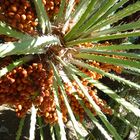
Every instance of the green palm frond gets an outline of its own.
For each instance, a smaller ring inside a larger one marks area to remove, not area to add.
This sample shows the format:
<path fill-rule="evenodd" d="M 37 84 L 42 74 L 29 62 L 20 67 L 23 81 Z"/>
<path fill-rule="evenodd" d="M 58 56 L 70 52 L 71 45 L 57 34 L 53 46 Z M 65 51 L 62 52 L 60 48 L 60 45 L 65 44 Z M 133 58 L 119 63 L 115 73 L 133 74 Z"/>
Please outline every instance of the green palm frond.
<path fill-rule="evenodd" d="M 131 5 L 120 11 L 109 17 L 105 19 L 99 23 L 95 25 L 92 26 L 89 30 L 90 31 L 86 31 L 89 33 L 94 30 L 96 30 L 100 29 L 105 26 L 111 24 L 116 23 L 114 22 L 121 20 L 119 19 L 123 19 L 123 18 L 132 14 L 138 11 L 139 11 L 139 7 L 140 3 L 138 0 L 137 2 L 132 5 Z M 87 34 L 86 32 L 85 34 Z"/>
<path fill-rule="evenodd" d="M 60 128 L 60 139 L 62 140 L 66 140 L 66 134 L 64 129 L 64 125 L 62 117 L 61 109 L 59 103 L 58 94 L 58 90 L 57 86 L 56 79 L 54 79 L 54 90 L 53 90 L 56 103 L 56 107 L 58 108 L 56 108 L 58 116 L 58 121 Z"/>
<path fill-rule="evenodd" d="M 65 14 L 65 19 L 66 23 L 69 18 L 72 12 L 73 7 L 75 2 L 75 0 L 69 0 L 69 2 L 68 2 Z"/>
<path fill-rule="evenodd" d="M 130 69 L 132 68 L 130 67 L 135 68 L 139 69 L 140 68 L 140 64 L 139 61 L 133 60 L 134 61 L 130 60 L 124 60 L 122 61 L 121 59 L 108 57 L 101 56 L 93 54 L 81 53 L 75 55 L 76 58 L 80 58 L 85 59 L 98 61 L 103 63 L 107 63 L 115 65 L 122 66 L 125 68 L 125 67 L 129 67 Z"/>
<path fill-rule="evenodd" d="M 91 42 L 105 41 L 108 40 L 116 39 L 128 37 L 132 37 L 133 35 L 133 37 L 138 36 L 140 36 L 140 31 L 138 30 L 139 31 L 135 30 L 137 31 L 122 33 L 120 33 L 109 35 L 104 36 L 106 35 L 98 37 L 93 38 L 95 37 L 84 38 L 78 39 L 68 42 L 67 43 L 68 46 L 73 46 L 81 43 L 82 45 L 82 43 Z"/>
<path fill-rule="evenodd" d="M 59 39 L 55 36 L 43 36 L 41 37 L 29 38 L 29 39 L 17 42 L 12 43 L 14 42 L 12 42 L 3 44 L 0 44 L 0 57 L 4 57 L 5 56 L 19 54 L 17 55 L 26 54 L 37 54 L 42 53 L 46 50 L 44 49 L 48 47 L 51 45 L 60 44 L 60 43 Z"/>
<path fill-rule="evenodd" d="M 113 91 L 108 87 L 104 85 L 98 81 L 96 81 L 89 77 L 85 74 L 81 72 L 79 71 L 80 70 L 76 71 L 76 73 L 84 78 L 88 78 L 86 79 L 91 83 L 92 83 L 99 89 L 108 95 L 115 100 L 117 100 L 115 101 L 122 105 L 127 109 L 132 112 L 137 116 L 139 117 L 140 115 L 140 110 L 136 107 L 132 105 L 132 104 L 128 102 L 123 98 L 122 98 L 119 96 Z"/>
<path fill-rule="evenodd" d="M 36 9 L 38 19 L 39 19 L 40 26 L 42 30 L 42 33 L 46 33 L 45 32 L 47 28 L 47 32 L 50 33 L 51 31 L 51 26 L 50 28 L 51 25 L 48 17 L 43 4 L 41 0 L 35 0 L 33 1 Z"/>
<path fill-rule="evenodd" d="M 139 76 L 140 70 L 140 57 L 139 53 L 140 45 L 128 42 L 128 39 L 123 43 L 118 44 L 113 41 L 114 39 L 118 40 L 123 38 L 136 37 L 140 37 L 140 20 L 136 20 L 115 26 L 113 24 L 118 23 L 122 20 L 140 12 L 140 1 L 130 4 L 124 8 L 124 4 L 129 3 L 129 0 L 57 0 L 53 0 L 49 1 L 45 0 L 24 1 L 25 6 L 22 1 L 16 1 L 17 3 L 3 0 L 3 5 L 0 1 L 0 43 L 0 58 L 0 100 L 1 104 L 9 104 L 15 107 L 18 116 L 23 117 L 31 107 L 31 126 L 29 140 L 35 139 L 35 133 L 36 115 L 39 115 L 40 135 L 41 140 L 45 139 L 42 127 L 42 117 L 50 126 L 50 132 L 53 139 L 67 140 L 66 126 L 67 120 L 71 120 L 74 129 L 75 137 L 80 140 L 90 138 L 91 132 L 86 126 L 86 118 L 90 119 L 90 123 L 94 125 L 93 130 L 97 128 L 105 139 L 111 140 L 112 139 L 121 140 L 133 129 L 139 130 L 139 126 L 131 121 L 132 117 L 140 118 L 139 102 L 136 95 L 127 90 L 128 94 L 124 96 L 117 92 L 118 87 L 114 90 L 108 87 L 101 79 L 108 78 L 124 87 L 127 86 L 136 91 L 140 89 L 139 81 L 133 81 L 126 77 L 122 77 L 121 72 L 127 73 L 128 77 L 132 74 Z M 19 140 L 22 132 L 22 128 L 24 121 L 24 117 L 19 124 L 16 140 Z M 118 128 L 109 120 L 121 121 L 123 124 L 120 130 L 125 131 L 120 134 Z M 17 9 L 16 6 L 22 3 L 25 10 Z M 10 62 L 6 62 L 6 57 L 10 57 Z M 86 136 L 82 130 L 90 134 Z M 16 15 L 20 20 L 15 19 Z M 14 24 L 10 21 L 14 19 Z M 14 81 L 10 82 L 11 77 Z M 9 10 L 5 9 L 9 6 Z M 21 28 L 19 28 L 19 23 Z"/>
<path fill-rule="evenodd" d="M 70 106 L 68 101 L 67 96 L 65 92 L 64 86 L 63 86 L 61 78 L 60 79 L 59 74 L 56 68 L 53 66 L 54 72 L 55 75 L 58 83 L 60 87 L 60 89 L 64 98 L 64 100 L 68 110 L 70 111 L 68 112 L 71 119 L 76 132 L 79 136 L 77 137 L 81 137 L 82 135 L 78 126 L 76 119 Z"/>
<path fill-rule="evenodd" d="M 115 11 L 128 1 L 129 0 L 122 0 L 116 3 L 103 15 L 96 23 L 99 22 L 104 19 L 109 15 L 113 13 L 115 12 L 113 11 Z"/>
<path fill-rule="evenodd" d="M 82 84 L 77 76 L 73 74 L 72 70 L 71 72 L 70 70 L 68 66 L 66 66 L 66 65 L 63 61 L 63 63 L 68 71 L 68 69 L 69 69 L 69 73 L 70 72 L 72 77 L 77 83 L 81 90 L 87 98 L 94 108 L 96 112 L 107 128 L 114 137 L 116 139 L 122 140 L 121 139 L 121 138 L 118 133 L 117 133 L 115 129 L 109 122 L 106 117 L 102 112 L 99 107 L 93 100 L 87 91 Z"/>
<path fill-rule="evenodd" d="M 85 107 L 83 101 L 82 103 L 82 99 L 80 99 L 77 95 L 77 99 L 80 103 L 84 109 L 85 111 L 86 112 L 93 123 L 93 124 L 97 125 L 96 126 L 105 137 L 106 139 L 111 140 L 112 139 L 108 133 L 99 122 L 94 116 L 91 112 L 90 110 Z"/>
<path fill-rule="evenodd" d="M 72 63 L 76 65 L 78 65 L 82 67 L 86 68 L 92 71 L 102 74 L 104 76 L 106 76 L 110 78 L 111 79 L 115 80 L 119 82 L 122 82 L 123 84 L 127 84 L 128 86 L 133 87 L 137 89 L 140 89 L 140 86 L 139 85 L 135 83 L 130 81 L 123 78 L 110 73 L 104 71 L 96 67 L 88 65 L 88 64 L 78 61 L 74 60 L 71 60 Z"/>
<path fill-rule="evenodd" d="M 118 26 L 112 27 L 111 28 L 99 31 L 93 31 L 91 34 L 92 37 L 96 37 L 109 34 L 112 34 L 124 31 L 131 30 L 139 29 L 140 27 L 140 22 L 138 19 L 138 21 L 130 23 L 124 24 Z"/>
<path fill-rule="evenodd" d="M 54 127 L 53 125 L 50 129 L 51 133 L 50 131 L 52 140 L 55 140 L 55 134 L 56 136 L 59 140 L 60 136 L 58 132 L 59 132 L 59 129 L 56 129 L 57 126 L 55 125 Z M 57 130 L 56 133 L 53 131 Z M 59 135 L 59 136 L 58 137 L 58 135 Z"/>
<path fill-rule="evenodd" d="M 59 11 L 55 21 L 56 24 L 60 23 L 64 21 L 64 10 L 66 2 L 67 1 L 63 0 L 61 2 Z"/>
<path fill-rule="evenodd" d="M 75 34 L 76 32 L 73 33 L 77 36 L 80 35 L 82 35 L 83 31 L 84 31 L 84 33 L 83 35 L 85 35 L 89 34 L 93 31 L 98 30 L 102 28 L 107 25 L 113 24 L 113 23 L 118 21 L 123 18 L 130 15 L 131 14 L 135 13 L 135 12 L 139 11 L 139 5 L 140 5 L 139 1 L 134 4 L 129 6 L 123 10 L 118 12 L 98 23 L 94 25 L 93 26 L 94 20 L 97 21 L 94 18 L 94 16 L 87 21 L 86 20 L 86 24 L 84 24 L 78 31 L 77 29 L 78 33 L 79 34 Z M 100 13 L 98 14 L 97 15 L 98 19 L 100 17 L 98 17 Z M 69 33 L 70 34 L 69 32 L 67 35 L 67 37 Z M 107 2 L 110 3 L 110 1 Z M 85 20 L 84 18 L 83 20 Z M 104 7 L 103 8 L 104 10 Z M 102 11 L 101 12 L 102 14 Z"/>
<path fill-rule="evenodd" d="M 40 140 L 44 140 L 44 133 L 42 127 L 43 124 L 42 121 L 41 117 L 38 117 L 38 122 L 40 129 Z"/>
<path fill-rule="evenodd" d="M 120 119 L 120 120 L 124 122 L 124 124 L 132 128 L 139 129 L 136 125 L 132 123 L 127 119 L 124 117 L 119 113 L 114 112 L 114 117 L 116 117 Z"/>
<path fill-rule="evenodd" d="M 19 140 L 20 140 L 21 134 L 22 134 L 22 130 L 24 125 L 25 117 L 23 118 L 21 118 L 19 125 L 19 127 L 16 133 L 16 138 L 14 139 Z"/>
<path fill-rule="evenodd" d="M 130 58 L 140 59 L 140 55 L 139 54 L 124 52 L 117 52 L 109 51 L 95 50 L 96 51 L 92 51 L 92 53 L 96 53 L 108 55 L 113 55 L 120 56 L 125 58 L 129 58 L 132 59 Z M 83 50 L 80 51 L 85 52 Z M 90 52 L 89 48 L 88 51 Z"/>
<path fill-rule="evenodd" d="M 92 0 L 84 2 L 84 9 L 83 6 L 79 7 L 82 8 L 78 11 L 83 10 L 86 12 L 82 12 L 78 13 L 80 14 L 78 17 L 80 18 L 77 18 L 76 22 L 74 18 L 73 20 L 77 23 L 76 24 L 71 30 L 67 35 L 66 33 L 65 40 L 68 40 L 77 30 L 83 23 L 85 21 L 82 19 L 86 19 L 89 15 L 93 8 L 97 2 L 98 1 L 92 1 Z M 77 15 L 74 16 L 76 17 Z"/>
<path fill-rule="evenodd" d="M 4 76 L 5 74 L 11 71 L 16 67 L 21 65 L 27 62 L 32 60 L 34 58 L 31 56 L 26 56 L 22 58 L 21 58 L 16 61 L 15 61 L 7 66 L 1 69 L 0 72 L 0 77 Z"/>
<path fill-rule="evenodd" d="M 7 35 L 10 37 L 13 37 L 17 39 L 23 39 L 30 38 L 30 35 L 26 34 L 23 33 L 16 30 L 15 30 L 11 27 L 5 23 L 4 22 L 0 21 L 0 34 Z"/>
<path fill-rule="evenodd" d="M 108 51 L 119 51 L 123 50 L 121 51 L 128 50 L 126 51 L 136 49 L 140 49 L 140 45 L 128 44 L 122 44 L 120 45 L 112 45 L 108 46 L 102 45 L 104 46 L 97 46 L 96 48 L 96 46 L 92 48 L 81 48 L 79 49 L 81 53 L 82 52 L 91 52 L 96 50 L 99 51 L 97 50 L 101 50 L 105 51 L 103 50 Z"/>

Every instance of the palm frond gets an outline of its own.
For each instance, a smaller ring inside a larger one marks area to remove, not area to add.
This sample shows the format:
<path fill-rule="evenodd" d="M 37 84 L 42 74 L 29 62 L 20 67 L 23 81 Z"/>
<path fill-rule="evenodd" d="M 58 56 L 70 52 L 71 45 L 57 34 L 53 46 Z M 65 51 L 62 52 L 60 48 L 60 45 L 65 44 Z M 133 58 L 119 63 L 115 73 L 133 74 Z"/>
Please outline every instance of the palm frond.
<path fill-rule="evenodd" d="M 27 34 L 20 32 L 14 29 L 5 23 L 1 21 L 0 22 L 0 34 L 10 36 L 8 37 L 13 37 L 17 39 L 24 39 L 31 38 L 31 36 Z"/>
<path fill-rule="evenodd" d="M 71 31 L 66 34 L 64 38 L 66 41 L 70 39 L 77 31 L 78 29 L 87 17 L 88 17 L 96 3 L 97 3 L 97 1 L 93 1 L 92 0 L 84 2 L 84 5 L 80 7 L 80 13 L 79 13 L 76 15 L 75 16 L 73 20 L 74 20 L 76 24 L 74 26 L 71 30 Z M 78 17 L 76 21 L 75 20 L 75 19 L 78 14 L 79 19 Z"/>
<path fill-rule="evenodd" d="M 94 113 L 90 113 L 92 112 L 86 107 L 85 106 L 82 100 L 83 99 L 80 99 L 76 94 L 76 98 L 78 101 L 82 106 L 89 117 L 93 123 L 93 124 L 97 125 L 96 126 L 105 137 L 106 139 L 111 140 L 112 140 L 112 139 L 108 133 L 99 122 L 93 114 Z"/>
<path fill-rule="evenodd" d="M 131 66 L 133 68 L 139 69 L 140 68 L 140 64 L 139 61 L 133 60 L 127 60 L 115 58 L 102 56 L 97 55 L 93 54 L 81 53 L 78 54 L 77 55 L 76 53 L 75 58 L 79 58 L 91 60 L 99 61 L 99 62 L 111 64 L 121 66 L 125 68 L 126 67 L 130 68 L 131 70 Z"/>
<path fill-rule="evenodd" d="M 15 140 L 20 140 L 20 139 L 22 132 L 24 124 L 25 118 L 26 117 L 24 117 L 20 119 L 20 121 L 17 132 L 16 131 L 16 136 Z"/>
<path fill-rule="evenodd" d="M 72 46 L 88 42 L 95 42 L 107 40 L 117 39 L 121 38 L 130 37 L 140 36 L 140 31 L 138 30 L 139 31 L 135 31 L 123 33 L 119 33 L 110 35 L 106 35 L 98 37 L 93 38 L 95 37 L 93 37 L 77 39 L 72 41 L 70 41 L 66 43 L 68 46 Z"/>
<path fill-rule="evenodd" d="M 64 15 L 65 22 L 63 26 L 62 32 L 64 32 L 65 33 L 69 25 L 71 14 L 72 16 L 72 11 L 74 7 L 75 3 L 75 0 L 69 0 L 68 5 L 67 3 L 66 8 L 65 17 Z"/>
<path fill-rule="evenodd" d="M 96 46 L 92 48 L 81 48 L 79 49 L 81 53 L 82 52 L 90 52 L 98 50 L 109 51 L 119 51 L 123 50 L 121 51 L 126 50 L 140 49 L 140 45 L 138 44 L 139 45 L 131 44 L 123 44 L 119 45 L 115 45 L 103 46 L 105 45 L 101 46 L 96 47 Z"/>
<path fill-rule="evenodd" d="M 43 131 L 42 126 L 43 125 L 41 117 L 37 117 L 38 122 L 39 126 L 40 134 L 40 140 L 44 140 L 44 135 Z"/>
<path fill-rule="evenodd" d="M 55 36 L 50 36 L 50 35 L 48 36 L 43 36 L 34 38 L 26 39 L 28 40 L 23 40 L 18 42 L 14 42 L 13 44 L 13 42 L 2 44 L 0 44 L 0 57 L 6 57 L 4 56 L 19 54 L 17 55 L 26 54 L 32 54 L 43 53 L 45 52 L 45 48 L 49 47 L 51 45 L 60 44 L 60 43 L 59 39 Z"/>
<path fill-rule="evenodd" d="M 11 71 L 16 67 L 21 65 L 33 59 L 33 57 L 31 56 L 26 56 L 17 60 L 5 67 L 0 70 L 0 77 L 1 77 L 7 73 Z"/>
<path fill-rule="evenodd" d="M 59 138 L 60 140 L 59 129 L 57 129 L 57 125 L 53 126 L 51 126 L 50 129 L 51 136 L 52 140 L 55 140 L 55 134 L 58 140 Z M 56 133 L 55 131 L 56 129 Z"/>
<path fill-rule="evenodd" d="M 86 34 L 86 35 L 91 33 L 92 32 L 100 29 L 104 27 L 105 26 L 112 24 L 122 19 L 127 16 L 129 16 L 129 15 L 134 13 L 140 10 L 139 9 L 140 2 L 139 1 L 135 3 L 136 4 L 131 5 L 120 11 L 116 13 L 111 16 L 108 17 L 97 24 L 93 25 L 94 20 L 94 16 L 93 15 L 93 20 L 91 17 L 87 23 L 82 25 L 82 28 L 79 29 L 77 34 L 76 34 L 75 38 L 81 35 L 82 35 L 82 34 L 84 30 L 84 34 Z"/>
<path fill-rule="evenodd" d="M 72 12 L 72 10 L 74 6 L 75 0 L 69 0 L 69 1 L 66 8 L 65 17 L 65 18 L 66 23 L 69 19 Z"/>
<path fill-rule="evenodd" d="M 96 87 L 108 95 L 117 102 L 122 105 L 128 110 L 132 112 L 137 116 L 140 117 L 140 110 L 136 107 L 130 103 L 128 102 L 123 98 L 122 98 L 118 95 L 112 90 L 108 87 L 96 80 L 93 80 L 93 79 L 89 77 L 85 74 L 79 70 L 75 69 L 76 70 L 75 73 L 76 73 L 82 77 L 83 78 L 84 78 L 91 83 L 94 84 L 95 88 Z"/>
<path fill-rule="evenodd" d="M 119 11 L 111 16 L 105 19 L 98 24 L 92 26 L 87 32 L 89 32 L 89 33 L 93 31 L 93 30 L 97 30 L 102 28 L 103 27 L 107 25 L 112 24 L 124 18 L 125 17 L 130 15 L 140 10 L 140 2 L 138 1 L 132 5 L 127 6 L 127 7 L 120 11 Z"/>
<path fill-rule="evenodd" d="M 42 29 L 42 33 L 45 33 L 46 29 L 46 27 L 49 34 L 51 31 L 51 25 L 48 17 L 43 4 L 42 0 L 35 0 L 33 1 L 36 9 L 37 15 L 40 25 L 41 29 Z"/>
<path fill-rule="evenodd" d="M 54 84 L 53 88 L 54 96 L 56 104 L 56 108 L 58 117 L 58 122 L 60 129 L 60 133 L 59 131 L 60 135 L 60 139 L 62 140 L 66 140 L 66 135 L 64 127 L 64 125 L 62 117 L 61 109 L 59 103 L 58 90 L 57 86 L 56 79 L 54 79 Z"/>
<path fill-rule="evenodd" d="M 133 87 L 137 89 L 140 89 L 140 86 L 139 85 L 135 83 L 125 79 L 119 76 L 106 72 L 96 67 L 92 66 L 90 66 L 90 65 L 79 61 L 73 60 L 71 60 L 71 64 L 72 63 L 76 65 L 80 66 L 84 68 L 86 68 L 92 71 L 102 74 L 104 76 L 106 76 L 110 78 L 111 79 L 115 80 L 119 82 L 122 82 L 123 84 L 127 84 L 128 86 Z"/>
<path fill-rule="evenodd" d="M 84 52 L 88 52 L 100 54 L 111 55 L 120 56 L 125 58 L 129 58 L 130 59 L 131 58 L 140 59 L 140 55 L 135 53 L 119 52 L 108 51 L 96 50 L 88 50 L 90 51 L 86 51 Z M 85 51 L 81 49 L 81 50 L 78 51 L 83 52 Z"/>
<path fill-rule="evenodd" d="M 66 0 L 61 0 L 60 8 L 55 21 L 55 24 L 57 24 L 64 21 L 64 9 L 66 4 Z"/>
<path fill-rule="evenodd" d="M 97 20 L 101 18 L 100 17 L 104 16 L 104 15 L 108 10 L 109 9 L 116 3 L 116 0 L 109 0 L 105 2 L 104 2 L 101 6 L 99 10 L 94 14 L 92 16 L 82 27 L 83 30 L 85 30 L 89 28 L 94 25 L 94 22 L 95 24 Z"/>
<path fill-rule="evenodd" d="M 35 138 L 35 128 L 36 122 L 37 108 L 36 110 L 34 106 L 32 106 L 31 111 L 31 118 L 30 125 L 29 136 L 29 140 L 34 140 Z"/>
<path fill-rule="evenodd" d="M 82 135 L 78 126 L 76 119 L 70 106 L 66 95 L 65 90 L 63 85 L 62 80 L 60 77 L 58 72 L 54 65 L 53 66 L 54 74 L 57 80 L 59 86 L 62 94 L 64 98 L 64 101 L 66 106 L 69 111 L 68 112 L 71 120 L 73 124 L 73 126 L 75 130 L 78 135 L 78 137 L 81 137 L 82 139 Z"/>
<path fill-rule="evenodd" d="M 114 137 L 114 139 L 118 140 L 122 140 L 122 139 L 116 131 L 114 127 L 110 124 L 106 117 L 102 112 L 99 107 L 93 100 L 85 88 L 82 84 L 79 79 L 73 72 L 70 68 L 70 67 L 65 64 L 64 61 L 61 60 L 61 62 L 65 67 L 66 68 L 68 73 L 72 74 L 71 75 L 78 85 L 80 89 L 84 94 L 89 101 L 91 103 L 97 114 L 103 122 L 109 131 Z"/>
<path fill-rule="evenodd" d="M 98 23 L 104 19 L 109 15 L 115 12 L 117 12 L 115 11 L 128 1 L 130 0 L 120 0 L 122 1 L 117 2 L 119 1 L 115 2 L 117 3 L 115 4 L 105 13 L 104 14 L 96 23 Z"/>
<path fill-rule="evenodd" d="M 77 6 L 71 17 L 71 18 L 75 24 L 76 23 L 77 23 L 83 14 L 84 12 L 85 14 L 85 12 L 90 1 L 90 0 L 89 1 L 83 0 L 77 5 Z M 72 27 L 72 29 L 73 29 L 73 28 Z"/>
<path fill-rule="evenodd" d="M 125 74 L 130 74 L 136 76 L 140 76 L 140 74 L 135 71 L 134 71 L 127 69 L 123 69 L 122 73 L 123 72 Z"/>
<path fill-rule="evenodd" d="M 135 30 L 140 28 L 140 20 L 138 20 L 138 21 L 125 24 L 119 25 L 120 26 L 111 27 L 108 29 L 103 30 L 99 31 L 93 31 L 91 34 L 92 37 L 97 37 L 110 34 L 114 34 L 119 32 L 131 30 Z M 89 35 L 85 33 L 84 36 L 85 36 Z"/>
<path fill-rule="evenodd" d="M 138 129 L 138 127 L 130 122 L 129 120 L 123 117 L 120 113 L 114 112 L 114 116 L 118 118 L 123 121 L 126 125 L 130 126 L 131 128 Z"/>

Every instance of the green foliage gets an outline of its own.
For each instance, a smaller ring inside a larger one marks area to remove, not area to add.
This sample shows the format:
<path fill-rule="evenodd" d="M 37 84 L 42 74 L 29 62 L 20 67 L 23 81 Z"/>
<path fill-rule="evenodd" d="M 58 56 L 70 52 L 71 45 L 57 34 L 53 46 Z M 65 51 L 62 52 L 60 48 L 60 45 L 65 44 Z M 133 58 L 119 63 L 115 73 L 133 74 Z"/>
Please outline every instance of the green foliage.
<path fill-rule="evenodd" d="M 60 106 L 59 92 L 61 92 L 64 99 L 65 105 L 68 111 L 69 118 L 72 122 L 76 135 L 77 139 L 86 139 L 86 137 L 82 134 L 78 124 L 79 122 L 71 107 L 66 90 L 64 86 L 65 80 L 74 88 L 71 82 L 75 81 L 81 91 L 94 109 L 97 115 L 96 117 L 85 105 L 82 98 L 77 93 L 76 89 L 74 89 L 73 94 L 74 96 L 84 109 L 88 117 L 95 126 L 103 135 L 108 140 L 114 139 L 119 140 L 123 139 L 134 126 L 137 130 L 140 127 L 131 122 L 131 116 L 135 116 L 140 117 L 139 101 L 135 100 L 136 104 L 131 100 L 127 100 L 123 97 L 99 81 L 92 78 L 80 70 L 80 68 L 84 68 L 93 72 L 100 74 L 105 77 L 108 77 L 112 80 L 118 81 L 119 83 L 128 85 L 133 89 L 139 90 L 140 88 L 139 83 L 128 80 L 122 77 L 118 74 L 105 71 L 102 69 L 95 66 L 90 66 L 88 62 L 94 62 L 105 63 L 120 66 L 125 70 L 126 69 L 128 73 L 135 72 L 139 75 L 140 71 L 140 54 L 127 52 L 130 50 L 140 49 L 140 45 L 128 44 L 112 44 L 97 46 L 101 41 L 105 41 L 122 38 L 140 36 L 140 20 L 125 24 L 113 27 L 112 24 L 122 19 L 135 13 L 140 10 L 140 1 L 138 1 L 117 12 L 116 10 L 129 0 L 120 0 L 122 1 L 114 0 L 101 1 L 95 0 L 80 0 L 79 4 L 75 6 L 75 0 L 71 0 L 67 3 L 65 0 L 61 0 L 59 12 L 54 17 L 52 21 L 45 11 L 44 5 L 41 0 L 34 0 L 33 3 L 36 10 L 39 27 L 36 29 L 41 29 L 41 34 L 33 36 L 27 34 L 16 30 L 11 27 L 4 22 L 0 22 L 0 34 L 19 39 L 17 42 L 11 42 L 0 44 L 0 58 L 13 55 L 23 55 L 25 56 L 13 62 L 0 70 L 0 78 L 18 66 L 25 64 L 33 59 L 35 54 L 39 55 L 42 54 L 46 55 L 51 68 L 52 68 L 54 73 L 53 78 L 53 85 L 52 90 L 54 94 L 54 98 L 56 105 L 56 110 L 58 117 L 58 124 L 51 127 L 53 139 L 57 138 L 61 140 L 66 140 L 65 123 L 63 122 L 62 113 Z M 121 134 L 117 127 L 111 122 L 109 122 L 109 117 L 105 115 L 95 101 L 91 97 L 86 87 L 82 84 L 81 79 L 88 80 L 89 84 L 93 84 L 95 87 L 103 92 L 102 96 L 107 95 L 111 101 L 115 101 L 115 103 L 112 120 L 123 123 L 121 128 L 125 126 L 125 133 Z M 36 111 L 33 106 L 32 111 L 30 135 L 30 140 L 34 139 L 34 135 L 36 119 Z M 24 118 L 21 120 L 17 134 L 16 140 L 19 140 L 22 132 L 22 127 L 24 122 Z M 52 52 L 54 59 L 51 58 L 47 52 L 51 47 L 57 48 L 57 51 L 62 55 L 58 55 L 54 52 Z M 86 47 L 86 43 L 96 44 L 91 47 Z M 43 140 L 43 132 L 41 129 L 40 134 L 41 140 Z M 58 51 L 59 45 L 61 48 L 61 52 Z M 123 107 L 123 112 L 118 110 Z M 131 93 L 132 97 L 136 93 Z M 100 9 L 96 9 L 98 5 Z M 126 115 L 122 115 L 124 111 Z M 39 123 L 41 126 L 41 122 L 39 119 Z M 118 56 L 116 58 L 111 56 Z"/>

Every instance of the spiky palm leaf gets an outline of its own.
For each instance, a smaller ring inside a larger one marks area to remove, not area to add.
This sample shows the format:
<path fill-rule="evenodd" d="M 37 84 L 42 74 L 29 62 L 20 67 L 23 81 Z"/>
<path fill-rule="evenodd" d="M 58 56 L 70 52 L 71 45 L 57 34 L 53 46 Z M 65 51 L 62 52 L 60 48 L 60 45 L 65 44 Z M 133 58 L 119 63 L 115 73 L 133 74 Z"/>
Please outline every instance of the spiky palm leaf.
<path fill-rule="evenodd" d="M 27 110 L 34 104 L 38 110 L 38 114 L 44 117 L 44 118 L 47 123 L 54 124 L 53 129 L 59 130 L 60 134 L 56 135 L 62 140 L 66 139 L 65 130 L 65 122 L 68 116 L 71 120 L 78 139 L 84 139 L 85 137 L 81 132 L 78 123 L 84 121 L 84 117 L 88 116 L 95 125 L 107 139 L 122 139 L 115 129 L 108 120 L 104 112 L 111 115 L 114 113 L 104 100 L 99 98 L 97 93 L 93 90 L 98 89 L 103 92 L 102 97 L 106 94 L 120 106 L 140 117 L 140 111 L 138 107 L 127 101 L 98 80 L 105 76 L 109 77 L 111 79 L 130 86 L 139 90 L 140 86 L 136 83 L 122 78 L 119 74 L 124 70 L 133 71 L 139 74 L 140 72 L 139 54 L 132 53 L 128 53 L 128 50 L 135 49 L 140 49 L 140 45 L 126 44 L 115 45 L 110 43 L 98 43 L 101 41 L 116 39 L 140 35 L 139 26 L 140 28 L 140 21 L 137 21 L 113 27 L 110 25 L 140 10 L 140 3 L 139 1 L 115 13 L 118 8 L 129 0 L 109 0 L 105 1 L 91 0 L 81 0 L 77 4 L 77 0 L 61 0 L 59 9 L 59 12 L 50 18 L 45 11 L 44 3 L 40 0 L 34 0 L 32 4 L 36 11 L 37 16 L 36 19 L 39 24 L 36 28 L 37 32 L 36 34 L 28 34 L 23 30 L 19 31 L 12 28 L 3 21 L 0 22 L 0 34 L 16 38 L 15 42 L 11 42 L 0 44 L 0 55 L 2 63 L 5 62 L 5 58 L 10 57 L 12 63 L 5 67 L 5 64 L 3 64 L 0 73 L 1 80 L 0 81 L 0 99 L 2 103 L 12 104 L 16 106 L 17 114 L 20 116 L 24 116 Z M 9 94 L 9 90 L 15 83 L 19 86 Z M 28 91 L 22 88 L 29 82 L 30 87 Z M 121 119 L 132 127 L 133 125 L 124 118 L 120 117 Z M 102 126 L 99 121 L 95 116 L 97 115 L 103 123 Z M 5 80 L 7 80 L 9 87 L 5 87 Z M 20 91 L 22 91 L 22 96 L 20 95 Z M 8 98 L 12 97 L 12 101 Z M 19 100 L 23 98 L 23 102 Z M 19 92 L 15 94 L 12 92 Z M 19 97 L 19 99 L 14 99 Z"/>

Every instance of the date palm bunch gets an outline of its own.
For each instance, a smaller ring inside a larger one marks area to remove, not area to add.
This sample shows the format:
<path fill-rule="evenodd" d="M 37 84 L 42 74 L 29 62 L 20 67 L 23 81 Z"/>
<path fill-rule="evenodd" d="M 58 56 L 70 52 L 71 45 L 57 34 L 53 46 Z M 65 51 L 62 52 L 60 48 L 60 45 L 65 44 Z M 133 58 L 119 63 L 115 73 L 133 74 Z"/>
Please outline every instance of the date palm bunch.
<path fill-rule="evenodd" d="M 0 78 L 0 104 L 7 104 L 13 106 L 16 112 L 18 117 L 24 117 L 29 110 L 33 105 L 37 110 L 37 114 L 43 118 L 47 124 L 50 124 L 58 132 L 56 137 L 63 140 L 66 139 L 65 126 L 66 120 L 71 120 L 78 139 L 85 139 L 79 127 L 78 122 L 82 124 L 85 128 L 85 118 L 88 117 L 95 126 L 99 129 L 106 139 L 112 139 L 120 140 L 122 139 L 113 126 L 107 119 L 107 115 L 116 115 L 115 109 L 110 107 L 104 97 L 107 96 L 117 104 L 129 112 L 133 112 L 135 116 L 140 117 L 140 111 L 137 106 L 121 97 L 113 90 L 100 81 L 103 77 L 109 77 L 112 81 L 116 80 L 121 84 L 125 84 L 138 90 L 140 89 L 140 86 L 136 83 L 123 78 L 120 74 L 124 72 L 136 74 L 140 74 L 140 56 L 135 53 L 130 53 L 129 50 L 140 49 L 140 45 L 136 45 L 129 43 L 115 44 L 106 42 L 110 40 L 130 37 L 139 36 L 140 21 L 139 20 L 125 24 L 114 26 L 111 25 L 118 21 L 139 11 L 140 9 L 140 1 L 136 2 L 117 12 L 117 9 L 125 4 L 128 0 L 74 0 L 53 0 L 49 1 L 45 0 L 2 0 L 0 3 L 0 36 L 1 40 L 0 49 Z M 132 127 L 133 125 L 121 115 L 121 119 Z M 103 91 L 99 97 L 98 90 Z"/>

